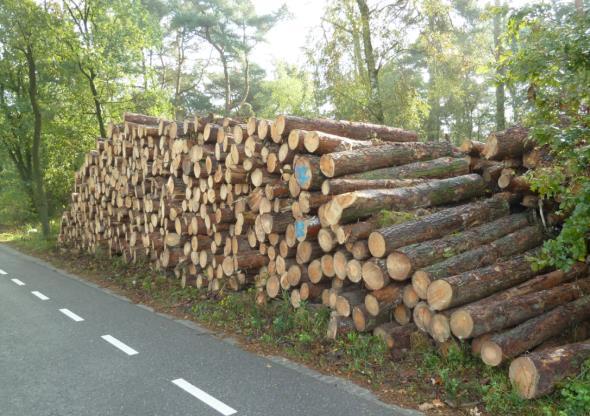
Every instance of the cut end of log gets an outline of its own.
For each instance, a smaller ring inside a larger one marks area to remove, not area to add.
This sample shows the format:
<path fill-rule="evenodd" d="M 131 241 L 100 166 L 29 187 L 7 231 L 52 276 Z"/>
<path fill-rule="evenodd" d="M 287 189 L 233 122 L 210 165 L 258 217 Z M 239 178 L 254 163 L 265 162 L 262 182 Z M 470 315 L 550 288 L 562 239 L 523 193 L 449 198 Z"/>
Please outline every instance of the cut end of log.
<path fill-rule="evenodd" d="M 465 339 L 470 337 L 472 333 L 474 324 L 473 320 L 468 312 L 464 310 L 458 310 L 451 315 L 450 322 L 452 333 L 460 339 Z"/>
<path fill-rule="evenodd" d="M 312 283 L 319 283 L 321 280 L 323 276 L 321 265 L 321 261 L 318 259 L 314 259 L 308 266 L 308 274 L 309 278 Z"/>
<path fill-rule="evenodd" d="M 346 269 L 346 275 L 349 280 L 354 283 L 359 283 L 362 279 L 362 265 L 360 261 L 355 259 L 352 259 L 347 262 Z"/>
<path fill-rule="evenodd" d="M 417 270 L 412 276 L 412 285 L 417 295 L 422 299 L 427 299 L 427 291 L 430 284 L 431 284 L 431 280 L 427 272 L 421 270 Z"/>
<path fill-rule="evenodd" d="M 323 251 L 327 253 L 332 251 L 335 245 L 334 239 L 332 233 L 327 229 L 320 229 L 317 236 L 318 240 L 318 242 Z"/>
<path fill-rule="evenodd" d="M 382 288 L 385 286 L 386 280 L 381 269 L 373 262 L 369 261 L 364 263 L 362 267 L 362 278 L 365 283 L 366 287 L 370 290 L 377 290 Z"/>
<path fill-rule="evenodd" d="M 407 279 L 410 275 L 412 268 L 411 262 L 406 254 L 399 252 L 395 252 L 390 254 L 387 258 L 386 263 L 388 272 L 390 277 L 395 280 L 399 281 L 403 281 Z M 369 244 L 369 249 L 371 249 L 370 242 Z"/>
<path fill-rule="evenodd" d="M 451 302 L 452 298 L 453 291 L 451 285 L 446 281 L 441 279 L 433 282 L 428 286 L 427 291 L 427 301 L 431 308 L 439 311 L 448 308 Z"/>
<path fill-rule="evenodd" d="M 318 148 L 320 143 L 320 139 L 319 135 L 317 131 L 307 131 L 304 137 L 304 146 L 307 151 L 311 153 L 314 153 Z"/>
<path fill-rule="evenodd" d="M 383 257 L 386 253 L 386 244 L 385 240 L 381 234 L 377 232 L 373 232 L 369 235 L 368 242 L 369 250 L 372 256 L 377 257 Z"/>
<path fill-rule="evenodd" d="M 377 316 L 379 314 L 380 308 L 378 299 L 373 295 L 371 294 L 367 294 L 364 301 L 365 307 L 368 313 L 373 316 Z"/>
<path fill-rule="evenodd" d="M 361 307 L 357 305 L 353 308 L 352 313 L 352 317 L 355 328 L 357 331 L 364 332 L 366 328 L 366 321 L 365 314 L 362 307 Z"/>
<path fill-rule="evenodd" d="M 492 341 L 488 340 L 481 343 L 480 350 L 480 354 L 482 361 L 486 364 L 490 366 L 497 366 L 501 364 L 503 357 L 502 350 L 500 346 Z"/>
<path fill-rule="evenodd" d="M 325 154 L 327 155 L 323 155 L 320 159 L 320 170 L 325 177 L 331 178 L 334 176 L 335 168 L 335 163 L 330 154 Z"/>
<path fill-rule="evenodd" d="M 280 291 L 280 283 L 279 279 L 276 275 L 272 275 L 274 276 L 269 277 L 266 282 L 266 291 L 269 297 L 272 298 L 276 298 L 278 295 Z"/>
<path fill-rule="evenodd" d="M 431 310 L 428 305 L 424 302 L 419 302 L 415 307 L 412 314 L 413 316 L 413 320 L 416 325 L 420 330 L 424 332 L 428 332 L 432 318 L 433 318 L 433 314 Z"/>
<path fill-rule="evenodd" d="M 535 397 L 538 383 L 540 377 L 533 361 L 527 357 L 520 357 L 512 361 L 509 368 L 509 377 L 513 386 L 517 392 L 522 398 L 531 399 Z"/>
<path fill-rule="evenodd" d="M 434 339 L 438 342 L 442 343 L 446 341 L 450 338 L 451 334 L 448 318 L 441 314 L 435 314 L 430 321 L 429 332 Z"/>

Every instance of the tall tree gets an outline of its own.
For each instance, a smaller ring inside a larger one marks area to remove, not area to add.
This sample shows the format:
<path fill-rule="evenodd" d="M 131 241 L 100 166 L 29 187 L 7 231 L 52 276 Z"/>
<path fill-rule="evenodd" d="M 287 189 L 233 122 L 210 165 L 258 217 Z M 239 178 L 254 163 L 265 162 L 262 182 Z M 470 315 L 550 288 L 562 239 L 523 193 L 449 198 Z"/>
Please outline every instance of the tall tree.
<path fill-rule="evenodd" d="M 500 71 L 497 75 L 495 91 L 496 105 L 496 115 L 495 113 L 496 130 L 500 131 L 506 129 L 505 110 L 505 86 L 502 80 L 502 74 Z M 502 54 L 502 44 L 500 38 L 501 34 L 503 31 L 503 10 L 500 4 L 500 0 L 495 0 L 495 7 L 493 21 L 493 29 L 494 43 L 496 63 L 498 63 Z M 501 67 L 497 64 L 497 68 L 501 71 Z"/>
<path fill-rule="evenodd" d="M 69 56 L 85 79 L 91 95 L 97 124 L 101 136 L 106 137 L 106 117 L 109 111 L 104 107 L 119 94 L 119 89 L 125 89 L 123 83 L 139 73 L 143 49 L 149 41 L 153 25 L 147 23 L 148 14 L 141 2 L 133 0 L 63 0 L 63 20 L 69 27 L 70 31 L 64 31 L 63 39 L 69 47 Z"/>
<path fill-rule="evenodd" d="M 13 78 L 12 85 L 7 83 L 2 86 L 2 99 L 4 110 L 8 110 L 7 101 L 17 99 L 23 103 L 26 98 L 26 104 L 32 116 L 32 130 L 27 130 L 31 137 L 24 137 L 17 135 L 18 142 L 8 146 L 8 151 L 19 170 L 23 181 L 31 180 L 31 189 L 35 205 L 41 222 L 43 237 L 49 236 L 49 212 L 47 196 L 44 181 L 44 171 L 42 158 L 43 134 L 43 110 L 41 106 L 39 79 L 44 61 L 48 59 L 50 37 L 49 30 L 50 26 L 48 14 L 32 0 L 19 1 L 7 0 L 0 5 L 0 43 L 3 47 L 3 60 L 12 60 L 13 73 L 7 75 Z M 6 89 L 12 87 L 17 89 L 11 91 Z M 14 97 L 11 93 L 22 94 Z"/>
<path fill-rule="evenodd" d="M 224 113 L 227 114 L 244 103 L 249 93 L 250 83 L 250 65 L 249 56 L 252 49 L 285 13 L 286 9 L 282 7 L 275 12 L 262 15 L 257 15 L 251 0 L 184 0 L 173 13 L 172 26 L 176 28 L 183 28 L 190 33 L 207 42 L 217 55 L 222 68 L 224 84 Z M 243 74 L 245 89 L 241 97 L 234 97 L 232 90 L 232 67 L 238 63 Z"/>
<path fill-rule="evenodd" d="M 376 60 L 371 37 L 371 14 L 368 6 L 366 0 L 357 0 L 357 4 L 359 8 L 361 19 L 362 34 L 365 58 L 369 83 L 370 97 L 369 106 L 369 110 L 376 121 L 383 123 L 384 121 L 383 107 L 381 99 L 379 84 L 379 73 L 380 67 L 377 67 Z"/>

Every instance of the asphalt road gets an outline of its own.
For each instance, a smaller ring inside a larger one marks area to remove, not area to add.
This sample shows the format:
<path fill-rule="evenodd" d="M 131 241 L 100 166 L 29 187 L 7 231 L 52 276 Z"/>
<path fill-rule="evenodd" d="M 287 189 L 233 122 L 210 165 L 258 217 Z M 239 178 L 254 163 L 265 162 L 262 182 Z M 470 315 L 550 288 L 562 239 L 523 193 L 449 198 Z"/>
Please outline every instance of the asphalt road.
<path fill-rule="evenodd" d="M 305 416 L 417 415 L 421 413 L 384 404 L 367 391 L 345 380 L 325 376 L 281 358 L 259 356 L 245 351 L 230 340 L 222 339 L 193 323 L 156 313 L 99 287 L 4 246 L 0 246 L 0 416 L 79 416 L 186 415 L 213 416 L 224 415 Z"/>

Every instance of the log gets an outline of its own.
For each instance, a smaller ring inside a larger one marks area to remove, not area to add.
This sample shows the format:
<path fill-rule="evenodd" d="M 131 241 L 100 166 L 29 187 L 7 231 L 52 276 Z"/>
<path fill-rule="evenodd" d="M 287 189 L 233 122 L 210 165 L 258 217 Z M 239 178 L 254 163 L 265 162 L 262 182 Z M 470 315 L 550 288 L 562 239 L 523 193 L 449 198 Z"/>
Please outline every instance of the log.
<path fill-rule="evenodd" d="M 450 277 L 435 281 L 427 287 L 425 298 L 433 309 L 442 310 L 461 305 L 484 298 L 486 296 L 523 282 L 537 273 L 532 269 L 529 258 L 537 252 L 534 251 L 499 261 L 492 265 L 467 271 Z M 420 289 L 416 292 L 422 293 L 425 284 L 418 281 L 417 284 Z"/>
<path fill-rule="evenodd" d="M 410 348 L 412 335 L 417 331 L 415 324 L 411 323 L 404 325 L 400 325 L 395 322 L 391 322 L 380 325 L 373 330 L 373 335 L 383 339 L 389 349 L 398 348 Z"/>
<path fill-rule="evenodd" d="M 319 190 L 325 177 L 322 174 L 320 170 L 320 159 L 316 156 L 304 156 L 298 155 L 294 161 L 293 168 L 296 181 L 300 188 L 304 190 Z"/>
<path fill-rule="evenodd" d="M 376 138 L 383 141 L 400 142 L 410 142 L 418 140 L 417 132 L 407 131 L 397 128 L 367 123 L 325 119 L 311 119 L 295 116 L 279 115 L 275 121 L 275 127 L 278 135 L 282 135 L 286 134 L 295 129 L 306 130 L 315 130 L 327 133 L 359 140 L 370 140 Z"/>
<path fill-rule="evenodd" d="M 368 242 L 371 253 L 374 257 L 382 257 L 396 249 L 411 244 L 441 237 L 451 233 L 508 215 L 509 211 L 509 205 L 507 201 L 501 198 L 491 198 L 489 199 L 442 210 L 434 214 L 412 221 L 383 228 L 371 233 Z"/>
<path fill-rule="evenodd" d="M 390 280 L 387 273 L 386 262 L 382 259 L 373 258 L 363 264 L 362 269 L 362 278 L 365 285 L 369 290 L 378 290 L 384 288 L 389 281 Z"/>
<path fill-rule="evenodd" d="M 389 321 L 389 314 L 385 313 L 375 316 L 370 315 L 367 311 L 365 305 L 359 304 L 353 307 L 352 313 L 352 317 L 354 325 L 356 330 L 360 332 L 365 332 L 374 330 L 377 326 Z"/>
<path fill-rule="evenodd" d="M 373 146 L 372 141 L 362 140 L 356 140 L 318 131 L 304 131 L 303 143 L 306 150 L 310 153 L 321 155 L 329 153 L 351 150 L 366 147 Z"/>
<path fill-rule="evenodd" d="M 486 159 L 493 160 L 498 160 L 521 157 L 525 151 L 532 149 L 533 145 L 532 141 L 528 140 L 528 129 L 520 126 L 513 126 L 503 131 L 491 133 L 488 137 L 483 151 L 483 155 Z"/>
<path fill-rule="evenodd" d="M 563 284 L 550 289 L 535 292 L 519 297 L 493 303 L 492 308 L 484 304 L 483 311 L 481 306 L 465 307 L 459 309 L 452 313 L 450 322 L 453 334 L 461 339 L 476 337 L 485 333 L 500 330 L 520 323 L 555 307 L 582 297 L 590 291 L 590 279 L 584 279 L 577 282 Z"/>
<path fill-rule="evenodd" d="M 392 189 L 418 185 L 427 182 L 426 180 L 418 179 L 376 179 L 372 180 L 356 179 L 332 179 L 324 181 L 321 186 L 322 195 L 336 195 L 360 190 L 375 189 Z"/>
<path fill-rule="evenodd" d="M 510 364 L 509 373 L 509 377 L 512 384 L 517 392 L 522 398 L 529 399 L 537 398 L 552 392 L 558 383 L 568 377 L 574 376 L 578 374 L 583 364 L 590 356 L 590 339 L 582 342 L 569 344 L 546 350 L 533 353 L 516 359 Z"/>
<path fill-rule="evenodd" d="M 426 290 L 431 287 L 433 281 L 492 264 L 499 258 L 518 254 L 539 246 L 543 240 L 543 231 L 541 226 L 533 225 L 513 232 L 490 243 L 462 253 L 417 271 L 412 275 L 412 284 L 417 293 L 421 298 L 425 299 L 427 295 Z M 436 304 L 439 300 L 444 291 L 443 297 L 451 292 L 445 291 L 447 281 L 437 284 L 431 292 Z"/>
<path fill-rule="evenodd" d="M 469 250 L 493 241 L 505 235 L 527 226 L 529 221 L 526 213 L 512 215 L 469 229 L 460 233 L 448 235 L 444 237 L 399 248 L 390 254 L 387 258 L 388 271 L 391 278 L 402 281 L 410 277 L 411 273 L 417 269 L 431 265 L 443 259 Z"/>
<path fill-rule="evenodd" d="M 389 312 L 402 301 L 402 288 L 399 284 L 392 283 L 380 289 L 370 292 L 365 296 L 364 303 L 368 313 L 373 316 L 377 316 L 384 312 Z"/>
<path fill-rule="evenodd" d="M 483 362 L 491 366 L 498 366 L 504 361 L 518 356 L 526 351 L 531 350 L 538 345 L 552 337 L 560 335 L 566 328 L 577 323 L 582 322 L 590 318 L 590 296 L 585 296 L 576 300 L 560 306 L 535 318 L 526 321 L 508 330 L 494 334 L 487 340 L 483 342 L 480 349 Z"/>
<path fill-rule="evenodd" d="M 352 314 L 352 310 L 354 306 L 362 304 L 364 300 L 366 292 L 361 289 L 355 289 L 355 290 L 343 292 L 338 295 L 336 301 L 335 310 L 340 316 L 347 317 Z"/>
<path fill-rule="evenodd" d="M 367 166 L 375 168 L 380 168 L 403 165 L 417 161 L 435 159 L 440 157 L 452 155 L 453 149 L 450 143 L 445 142 L 427 143 L 416 142 L 412 143 L 396 143 L 379 146 L 374 146 L 334 153 L 324 154 L 320 159 L 320 165 L 321 173 L 327 177 L 331 178 L 365 171 Z"/>
<path fill-rule="evenodd" d="M 364 218 L 383 209 L 387 209 L 397 211 L 435 206 L 459 201 L 479 196 L 485 192 L 485 185 L 481 176 L 474 174 L 457 177 L 431 181 L 427 183 L 411 187 L 404 188 L 377 190 L 365 190 L 339 195 L 332 200 L 323 214 L 328 225 L 350 222 L 359 218 Z"/>
<path fill-rule="evenodd" d="M 362 179 L 366 180 L 385 179 L 438 179 L 458 176 L 470 173 L 470 159 L 466 158 L 444 157 L 429 160 L 414 162 L 402 165 L 366 171 L 358 173 L 347 175 L 341 178 L 352 179 Z"/>
<path fill-rule="evenodd" d="M 477 157 L 481 156 L 485 146 L 485 143 L 473 140 L 465 139 L 459 147 L 460 151 L 471 156 L 475 156 Z"/>
<path fill-rule="evenodd" d="M 339 316 L 336 312 L 332 312 L 328 325 L 326 336 L 329 339 L 334 340 L 341 336 L 345 335 L 350 332 L 354 330 L 354 324 L 351 318 Z"/>

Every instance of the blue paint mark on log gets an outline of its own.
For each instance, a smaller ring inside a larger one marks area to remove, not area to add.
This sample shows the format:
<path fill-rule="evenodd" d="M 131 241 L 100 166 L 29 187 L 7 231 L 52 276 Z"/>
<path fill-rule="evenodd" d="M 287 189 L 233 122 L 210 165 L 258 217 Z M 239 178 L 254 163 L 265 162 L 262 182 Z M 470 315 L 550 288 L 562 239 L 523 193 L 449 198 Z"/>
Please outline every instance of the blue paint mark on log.
<path fill-rule="evenodd" d="M 311 177 L 308 167 L 299 165 L 295 167 L 295 176 L 298 183 L 301 186 L 308 183 L 311 179 Z"/>
<path fill-rule="evenodd" d="M 305 236 L 305 225 L 304 221 L 300 220 L 297 220 L 295 223 L 295 235 L 297 239 L 304 238 Z"/>

